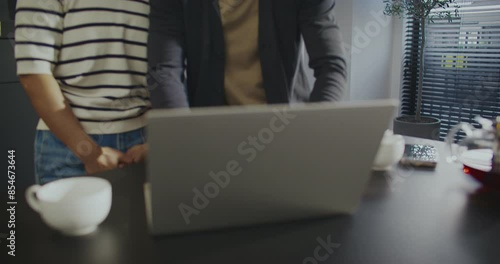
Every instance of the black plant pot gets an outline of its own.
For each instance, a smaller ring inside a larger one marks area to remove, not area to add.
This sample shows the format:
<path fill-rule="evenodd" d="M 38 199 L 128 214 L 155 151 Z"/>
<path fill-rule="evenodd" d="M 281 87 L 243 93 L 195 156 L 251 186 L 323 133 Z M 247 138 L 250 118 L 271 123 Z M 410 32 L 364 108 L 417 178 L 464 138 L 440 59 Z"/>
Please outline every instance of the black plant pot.
<path fill-rule="evenodd" d="M 440 126 L 441 122 L 439 119 L 431 117 L 426 117 L 422 116 L 420 121 L 417 121 L 415 116 L 402 116 L 395 118 L 393 123 L 394 127 L 393 129 L 395 134 L 399 134 L 401 135 L 436 140 L 440 140 Z"/>

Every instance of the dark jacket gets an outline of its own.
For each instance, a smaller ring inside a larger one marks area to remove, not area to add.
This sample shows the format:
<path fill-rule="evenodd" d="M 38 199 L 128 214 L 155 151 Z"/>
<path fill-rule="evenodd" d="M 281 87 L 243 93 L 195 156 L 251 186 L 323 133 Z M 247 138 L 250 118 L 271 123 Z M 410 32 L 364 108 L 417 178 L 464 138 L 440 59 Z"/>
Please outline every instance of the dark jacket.
<path fill-rule="evenodd" d="M 263 82 L 269 104 L 280 103 L 330 101 L 337 101 L 341 99 L 346 83 L 346 63 L 343 52 L 343 44 L 340 32 L 335 20 L 333 11 L 336 0 L 260 0 L 259 21 L 259 50 L 262 68 Z M 186 107 L 189 100 L 189 106 L 210 106 L 225 105 L 224 80 L 225 52 L 223 30 L 219 13 L 218 0 L 150 0 L 151 6 L 149 41 L 148 47 L 150 71 L 149 82 L 153 107 Z M 303 45 L 304 41 L 310 58 L 309 66 L 313 69 L 316 80 L 313 89 L 309 87 L 303 66 Z M 184 83 L 187 75 L 187 99 Z"/>

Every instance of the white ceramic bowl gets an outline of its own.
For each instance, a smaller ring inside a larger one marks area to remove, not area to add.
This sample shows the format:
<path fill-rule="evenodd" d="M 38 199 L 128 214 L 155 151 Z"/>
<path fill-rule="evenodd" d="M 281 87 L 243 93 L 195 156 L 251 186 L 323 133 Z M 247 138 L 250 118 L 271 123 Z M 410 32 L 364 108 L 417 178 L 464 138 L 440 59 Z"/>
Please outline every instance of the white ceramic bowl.
<path fill-rule="evenodd" d="M 34 185 L 28 188 L 26 192 L 26 198 L 30 206 L 41 215 L 41 217 L 46 224 L 52 228 L 58 230 L 67 235 L 84 235 L 92 232 L 105 220 L 109 213 L 112 201 L 112 193 L 111 184 L 106 180 L 94 177 L 75 177 L 55 181 L 42 186 L 38 185 Z"/>

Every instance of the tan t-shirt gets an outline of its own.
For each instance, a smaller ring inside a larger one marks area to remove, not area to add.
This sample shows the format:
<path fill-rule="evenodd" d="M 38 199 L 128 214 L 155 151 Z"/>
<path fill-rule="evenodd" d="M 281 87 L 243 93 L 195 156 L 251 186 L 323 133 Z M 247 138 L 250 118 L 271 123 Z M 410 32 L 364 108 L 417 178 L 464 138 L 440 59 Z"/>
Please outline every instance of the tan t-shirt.
<path fill-rule="evenodd" d="M 231 105 L 264 104 L 267 102 L 263 84 L 261 65 L 258 48 L 259 26 L 259 0 L 219 0 L 220 11 L 224 33 L 226 54 L 225 71 L 225 92 L 227 103 Z"/>

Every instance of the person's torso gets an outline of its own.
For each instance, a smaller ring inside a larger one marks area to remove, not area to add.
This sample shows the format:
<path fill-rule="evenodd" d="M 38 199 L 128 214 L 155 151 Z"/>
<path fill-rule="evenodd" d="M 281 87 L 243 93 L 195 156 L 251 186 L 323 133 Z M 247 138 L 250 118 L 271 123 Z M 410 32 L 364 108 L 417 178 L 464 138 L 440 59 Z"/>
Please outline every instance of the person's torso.
<path fill-rule="evenodd" d="M 142 116 L 146 110 L 150 108 L 149 93 L 146 86 L 147 62 L 147 39 L 149 24 L 149 1 L 129 0 L 62 0 L 64 15 L 63 36 L 59 54 L 58 62 L 54 70 L 54 75 L 79 120 L 84 123 L 109 122 L 124 121 Z M 109 131 L 114 133 L 116 128 Z M 121 128 L 119 132 L 128 128 Z M 107 131 L 95 131 L 102 133 Z"/>
<path fill-rule="evenodd" d="M 223 23 L 219 9 L 218 0 L 180 0 L 183 4 L 185 35 L 185 45 L 188 64 L 188 94 L 191 106 L 205 106 L 226 104 L 224 91 L 226 55 Z M 296 80 L 299 72 L 298 67 L 301 62 L 301 39 L 298 19 L 298 1 L 284 0 L 259 0 L 259 9 L 257 45 L 260 61 L 264 91 L 268 103 L 287 103 L 293 101 L 294 92 L 298 87 Z M 307 91 L 310 87 L 302 87 Z"/>
<path fill-rule="evenodd" d="M 266 100 L 265 92 L 263 88 L 262 72 L 258 46 L 259 12 L 259 0 L 219 0 L 219 5 L 225 42 L 225 74 L 224 88 L 226 100 L 229 105 L 265 104 Z"/>

